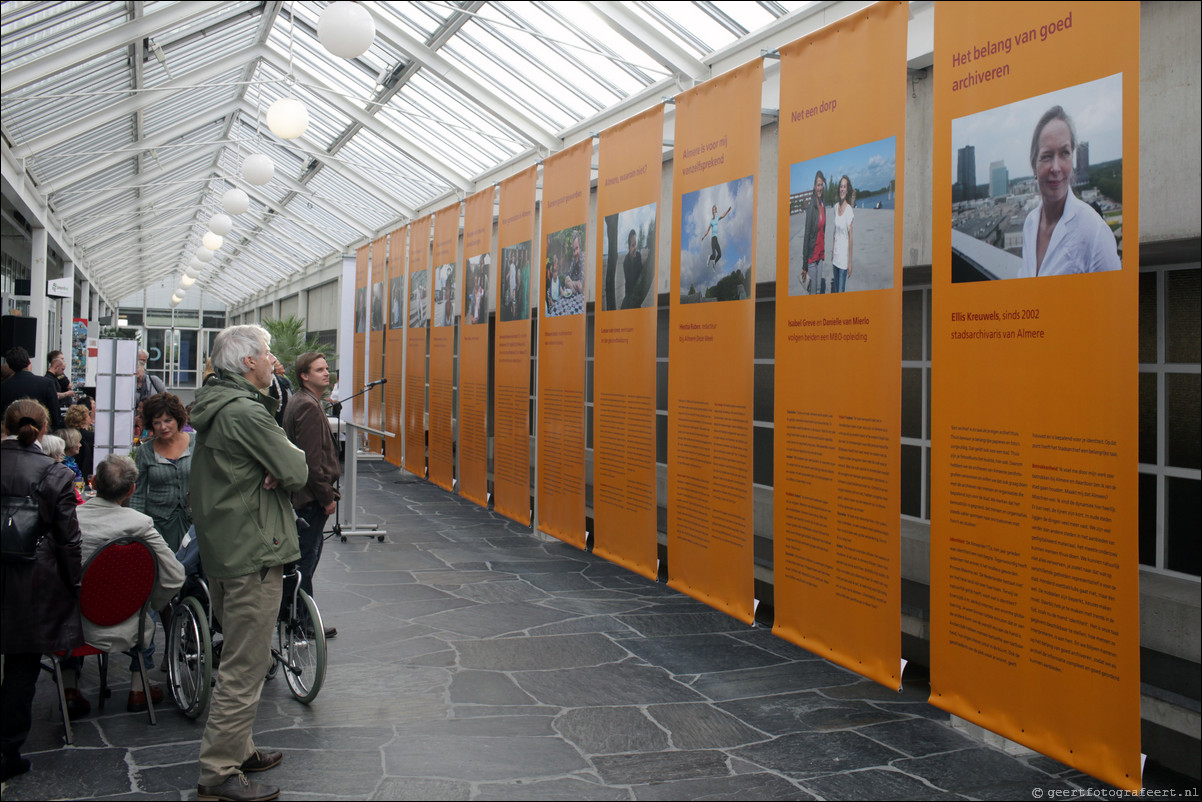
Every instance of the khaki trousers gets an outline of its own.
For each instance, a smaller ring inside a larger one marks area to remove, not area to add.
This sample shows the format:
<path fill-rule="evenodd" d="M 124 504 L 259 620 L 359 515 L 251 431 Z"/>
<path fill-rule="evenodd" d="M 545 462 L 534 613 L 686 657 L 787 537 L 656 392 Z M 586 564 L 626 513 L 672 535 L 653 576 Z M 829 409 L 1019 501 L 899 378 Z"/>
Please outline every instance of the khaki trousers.
<path fill-rule="evenodd" d="M 242 763 L 254 753 L 253 728 L 264 680 L 271 663 L 270 648 L 282 592 L 283 566 L 274 566 L 261 577 L 259 572 L 239 577 L 208 580 L 215 614 L 220 621 L 224 639 L 218 676 L 201 745 L 199 785 L 216 786 L 238 772 Z"/>

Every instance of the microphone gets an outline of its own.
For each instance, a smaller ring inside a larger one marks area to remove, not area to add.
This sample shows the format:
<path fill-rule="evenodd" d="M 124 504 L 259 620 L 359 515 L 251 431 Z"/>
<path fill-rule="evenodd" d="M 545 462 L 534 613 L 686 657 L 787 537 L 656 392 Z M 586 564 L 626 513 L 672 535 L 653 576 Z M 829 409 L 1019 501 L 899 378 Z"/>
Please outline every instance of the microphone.
<path fill-rule="evenodd" d="M 387 383 L 387 378 L 383 378 L 376 380 L 369 383 L 364 386 L 364 389 L 366 389 Z"/>

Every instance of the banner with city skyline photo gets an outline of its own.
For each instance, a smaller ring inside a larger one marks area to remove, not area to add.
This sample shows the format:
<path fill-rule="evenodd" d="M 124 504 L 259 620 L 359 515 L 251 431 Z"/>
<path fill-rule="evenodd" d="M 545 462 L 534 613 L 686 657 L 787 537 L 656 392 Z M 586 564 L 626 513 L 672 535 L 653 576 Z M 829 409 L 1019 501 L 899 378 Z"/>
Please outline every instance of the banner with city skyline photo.
<path fill-rule="evenodd" d="M 935 20 L 931 430 L 931 704 L 1123 789 L 1141 788 L 1141 755 L 1138 523 L 1139 162 L 1139 3 L 940 4 Z"/>

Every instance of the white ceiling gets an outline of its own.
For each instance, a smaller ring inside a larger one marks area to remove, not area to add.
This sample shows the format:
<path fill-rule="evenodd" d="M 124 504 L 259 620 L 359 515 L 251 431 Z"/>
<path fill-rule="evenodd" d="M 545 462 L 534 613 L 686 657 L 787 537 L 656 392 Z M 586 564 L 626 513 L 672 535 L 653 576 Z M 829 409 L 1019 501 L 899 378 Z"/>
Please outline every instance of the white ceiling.
<path fill-rule="evenodd" d="M 72 245 L 73 259 L 105 296 L 115 300 L 183 273 L 228 188 L 242 187 L 252 199 L 197 285 L 231 306 L 301 271 L 322 264 L 411 218 L 491 184 L 509 169 L 531 163 L 643 107 L 710 77 L 723 53 L 830 3 L 721 0 L 592 0 L 588 2 L 367 2 L 378 32 L 369 51 L 352 61 L 331 56 L 318 42 L 315 30 L 325 2 L 13 2 L 2 2 L 2 128 L 7 177 L 16 171 Z M 262 118 L 273 101 L 290 93 L 306 105 L 312 122 L 302 138 L 286 142 L 272 135 Z M 241 177 L 242 160 L 257 151 L 275 162 L 275 178 L 263 187 L 249 186 Z"/>

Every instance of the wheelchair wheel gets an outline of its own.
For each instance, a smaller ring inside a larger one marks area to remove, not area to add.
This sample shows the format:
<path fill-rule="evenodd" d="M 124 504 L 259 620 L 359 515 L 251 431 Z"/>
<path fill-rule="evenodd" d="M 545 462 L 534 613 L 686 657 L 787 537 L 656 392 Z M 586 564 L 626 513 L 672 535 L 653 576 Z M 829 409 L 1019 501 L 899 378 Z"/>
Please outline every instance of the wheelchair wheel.
<path fill-rule="evenodd" d="M 304 704 L 308 704 L 317 696 L 324 679 L 326 664 L 326 643 L 322 621 L 316 605 L 309 595 L 302 590 L 298 590 L 296 596 L 296 608 L 289 619 L 278 623 L 280 650 L 284 665 L 283 674 L 293 695 Z"/>
<path fill-rule="evenodd" d="M 169 684 L 176 702 L 187 717 L 194 719 L 201 715 L 208 703 L 211 692 L 211 682 L 213 665 L 211 636 L 205 611 L 196 599 L 190 596 L 181 600 L 171 618 L 167 648 Z"/>

